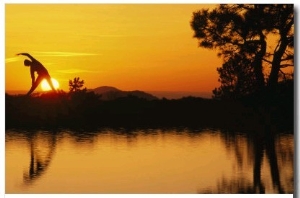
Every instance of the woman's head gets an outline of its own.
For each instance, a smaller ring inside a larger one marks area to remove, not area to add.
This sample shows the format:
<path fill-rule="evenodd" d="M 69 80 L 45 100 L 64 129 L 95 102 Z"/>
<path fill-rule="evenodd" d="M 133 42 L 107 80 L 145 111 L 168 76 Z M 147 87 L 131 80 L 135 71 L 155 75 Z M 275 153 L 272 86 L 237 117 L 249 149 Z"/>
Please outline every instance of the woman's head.
<path fill-rule="evenodd" d="M 24 61 L 24 65 L 26 66 L 30 66 L 32 62 L 30 60 L 26 59 Z"/>

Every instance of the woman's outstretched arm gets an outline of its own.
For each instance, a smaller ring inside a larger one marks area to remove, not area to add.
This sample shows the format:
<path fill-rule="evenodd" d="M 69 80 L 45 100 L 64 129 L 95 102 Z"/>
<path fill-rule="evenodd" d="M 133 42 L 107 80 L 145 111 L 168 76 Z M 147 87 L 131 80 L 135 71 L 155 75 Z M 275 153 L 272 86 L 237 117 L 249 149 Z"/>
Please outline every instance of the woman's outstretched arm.
<path fill-rule="evenodd" d="M 32 57 L 29 53 L 19 53 L 15 55 L 23 55 L 29 57 L 32 61 L 36 61 L 36 59 Z"/>

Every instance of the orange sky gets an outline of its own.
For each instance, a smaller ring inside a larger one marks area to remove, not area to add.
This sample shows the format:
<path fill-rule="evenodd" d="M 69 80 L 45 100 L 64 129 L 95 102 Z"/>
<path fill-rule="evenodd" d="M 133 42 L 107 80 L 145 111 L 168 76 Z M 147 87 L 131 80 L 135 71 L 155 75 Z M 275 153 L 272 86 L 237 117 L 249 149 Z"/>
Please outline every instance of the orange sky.
<path fill-rule="evenodd" d="M 211 92 L 214 88 L 219 86 L 217 69 L 221 64 L 221 59 L 217 57 L 216 51 L 199 48 L 197 39 L 193 38 L 193 31 L 189 25 L 192 18 L 192 12 L 207 7 L 214 7 L 213 5 L 173 4 L 110 4 L 5 4 L 5 62 L 6 90 L 29 90 L 31 83 L 29 68 L 23 65 L 24 56 L 14 56 L 20 52 L 28 52 L 42 63 L 48 70 L 51 76 L 59 81 L 61 90 L 68 91 L 68 80 L 77 77 L 84 79 L 86 88 L 95 88 L 101 86 L 113 86 L 123 90 L 166 91 L 186 91 Z"/>

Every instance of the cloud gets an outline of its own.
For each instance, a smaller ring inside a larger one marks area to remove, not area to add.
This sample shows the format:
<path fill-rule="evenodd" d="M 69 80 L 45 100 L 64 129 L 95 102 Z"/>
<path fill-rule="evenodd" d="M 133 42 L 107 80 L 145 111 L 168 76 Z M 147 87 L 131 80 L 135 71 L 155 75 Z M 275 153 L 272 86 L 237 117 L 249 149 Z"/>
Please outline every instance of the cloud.
<path fill-rule="evenodd" d="M 56 70 L 56 72 L 68 74 L 79 73 L 93 73 L 97 72 L 96 73 L 100 71 L 89 70 L 77 69 L 66 69 L 64 70 Z"/>
<path fill-rule="evenodd" d="M 30 54 L 34 57 L 48 56 L 59 57 L 57 56 L 64 57 L 68 57 L 85 56 L 101 56 L 102 54 L 87 53 L 69 52 L 43 52 L 35 51 Z M 5 63 L 9 63 L 16 62 L 22 60 L 27 57 L 21 57 L 17 56 L 19 57 L 15 57 L 7 58 L 5 59 Z"/>
<path fill-rule="evenodd" d="M 21 59 L 18 57 L 15 57 L 11 58 L 7 58 L 5 59 L 5 63 L 9 63 L 18 61 Z"/>
<path fill-rule="evenodd" d="M 100 55 L 102 54 L 86 53 L 70 52 L 41 52 L 35 51 L 37 52 L 32 52 L 37 56 L 62 56 L 67 57 L 82 56 L 95 56 Z"/>
<path fill-rule="evenodd" d="M 77 36 L 83 37 L 87 37 L 102 38 L 111 38 L 126 37 L 131 37 L 136 35 L 132 35 L 116 34 L 77 34 Z"/>

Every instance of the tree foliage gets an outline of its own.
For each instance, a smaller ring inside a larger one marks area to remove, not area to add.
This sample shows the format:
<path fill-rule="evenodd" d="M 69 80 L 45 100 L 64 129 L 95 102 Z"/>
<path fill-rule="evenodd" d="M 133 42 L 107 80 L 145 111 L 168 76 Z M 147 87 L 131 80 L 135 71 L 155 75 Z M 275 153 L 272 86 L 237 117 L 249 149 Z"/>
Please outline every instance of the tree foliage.
<path fill-rule="evenodd" d="M 191 24 L 194 33 L 194 37 L 198 39 L 200 47 L 218 50 L 218 56 L 223 57 L 223 65 L 217 69 L 221 86 L 213 91 L 215 97 L 245 95 L 261 91 L 264 87 L 276 88 L 280 77 L 280 73 L 283 73 L 282 68 L 293 66 L 294 48 L 293 39 L 294 41 L 294 9 L 292 4 L 233 4 L 231 5 L 225 4 L 219 6 L 212 10 L 204 9 L 194 12 Z"/>
<path fill-rule="evenodd" d="M 72 92 L 77 92 L 81 90 L 84 84 L 84 80 L 80 80 L 80 79 L 79 77 L 75 77 L 73 80 L 69 80 L 69 90 L 72 94 Z"/>

